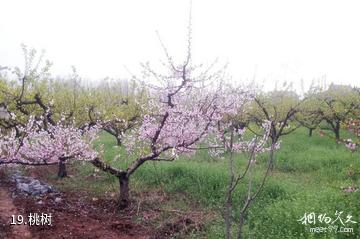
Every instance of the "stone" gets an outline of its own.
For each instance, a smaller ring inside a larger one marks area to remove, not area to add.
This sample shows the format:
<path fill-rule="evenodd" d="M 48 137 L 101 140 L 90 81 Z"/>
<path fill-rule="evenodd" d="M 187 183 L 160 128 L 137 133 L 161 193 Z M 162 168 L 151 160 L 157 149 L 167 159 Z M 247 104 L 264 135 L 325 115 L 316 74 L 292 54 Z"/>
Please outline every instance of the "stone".
<path fill-rule="evenodd" d="M 11 180 L 16 183 L 16 188 L 18 192 L 25 193 L 29 195 L 36 196 L 38 196 L 50 193 L 54 191 L 53 187 L 46 183 L 40 181 L 31 177 L 27 177 L 23 176 L 18 172 L 16 172 L 12 175 Z"/>
<path fill-rule="evenodd" d="M 29 185 L 25 183 L 17 183 L 17 186 L 16 184 L 17 189 L 23 192 L 30 193 Z"/>
<path fill-rule="evenodd" d="M 56 197 L 54 201 L 56 202 L 54 203 L 58 203 L 62 202 L 62 198 L 58 197 Z"/>

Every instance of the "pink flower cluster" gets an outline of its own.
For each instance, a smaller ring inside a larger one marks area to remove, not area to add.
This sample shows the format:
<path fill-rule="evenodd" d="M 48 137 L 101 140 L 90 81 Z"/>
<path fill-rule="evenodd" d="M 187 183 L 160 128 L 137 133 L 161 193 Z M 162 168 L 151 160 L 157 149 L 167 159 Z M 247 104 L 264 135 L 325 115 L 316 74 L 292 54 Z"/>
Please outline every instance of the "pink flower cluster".
<path fill-rule="evenodd" d="M 352 139 L 349 139 L 345 140 L 345 145 L 349 150 L 353 152 L 357 150 L 358 145 L 354 142 L 353 143 Z"/>
<path fill-rule="evenodd" d="M 48 125 L 45 130 L 41 123 L 36 121 L 31 117 L 26 126 L 18 129 L 22 136 L 23 137 L 16 137 L 16 133 L 14 129 L 9 133 L 5 134 L 1 133 L 0 142 L 0 165 L 12 163 L 17 164 L 52 164 L 57 163 L 60 159 L 65 160 L 69 159 L 84 160 L 93 160 L 97 155 L 96 151 L 92 149 L 91 143 L 96 139 L 98 131 L 98 127 L 91 127 L 90 129 L 82 130 L 78 129 L 71 125 L 65 125 L 63 121 L 56 125 Z"/>
<path fill-rule="evenodd" d="M 176 66 L 165 48 L 165 52 L 167 56 L 168 64 L 162 64 L 165 68 L 164 73 L 159 73 L 151 68 L 149 63 L 142 64 L 143 70 L 143 75 L 140 81 L 148 90 L 148 102 L 141 106 L 141 110 L 143 115 L 141 126 L 125 136 L 124 140 L 127 150 L 131 153 L 138 152 L 140 156 L 149 159 L 155 159 L 162 155 L 172 159 L 183 153 L 190 154 L 195 152 L 201 142 L 212 137 L 218 133 L 218 123 L 223 121 L 227 117 L 241 113 L 244 109 L 244 104 L 248 102 L 253 96 L 253 92 L 239 88 L 232 87 L 225 84 L 224 79 L 226 78 L 225 67 L 218 70 L 214 70 L 214 63 L 207 67 L 203 65 L 193 65 L 191 52 L 189 52 L 184 62 Z"/>
<path fill-rule="evenodd" d="M 261 137 L 257 136 L 247 140 L 244 136 L 247 128 L 239 129 L 234 129 L 231 122 L 224 124 L 219 125 L 218 130 L 216 135 L 208 140 L 211 150 L 210 151 L 211 155 L 215 156 L 219 156 L 223 154 L 228 151 L 239 153 L 247 152 L 256 154 L 271 150 L 271 146 L 267 146 L 271 128 L 271 121 L 265 121 L 262 125 L 263 132 Z M 272 147 L 279 150 L 281 141 Z"/>
<path fill-rule="evenodd" d="M 351 138 L 344 140 L 344 143 L 347 148 L 352 152 L 355 152 L 359 146 L 360 128 L 360 120 L 352 119 L 348 122 L 347 127 L 348 131 L 354 135 L 356 138 L 357 136 L 357 142 L 354 142 Z"/>
<path fill-rule="evenodd" d="M 196 81 L 190 81 L 180 82 L 175 86 L 173 82 L 163 89 L 157 88 L 157 91 L 153 93 L 147 104 L 143 106 L 144 115 L 141 126 L 131 135 L 127 136 L 126 144 L 128 151 L 134 151 L 145 146 L 156 152 L 163 152 L 166 156 L 173 157 L 183 154 L 193 154 L 196 150 L 196 145 L 204 140 L 218 131 L 217 124 L 225 117 L 239 113 L 243 108 L 244 104 L 251 98 L 252 93 L 247 91 L 216 88 L 201 86 L 196 84 Z"/>

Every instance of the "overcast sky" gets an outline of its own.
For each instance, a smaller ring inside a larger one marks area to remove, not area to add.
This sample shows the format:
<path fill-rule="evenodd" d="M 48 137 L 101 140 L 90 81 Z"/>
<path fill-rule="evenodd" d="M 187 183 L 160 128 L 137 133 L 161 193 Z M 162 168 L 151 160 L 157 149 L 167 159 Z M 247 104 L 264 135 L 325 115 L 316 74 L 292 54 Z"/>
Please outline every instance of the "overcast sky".
<path fill-rule="evenodd" d="M 275 81 L 281 82 L 285 80 L 297 82 L 302 79 L 309 84 L 312 80 L 326 77 L 327 83 L 360 85 L 360 1 L 303 0 L 299 1 L 283 0 L 251 0 L 246 1 L 234 0 L 193 0 L 192 14 L 193 44 L 194 63 L 209 63 L 218 57 L 221 63 L 229 63 L 228 73 L 233 76 L 233 80 L 242 81 L 255 77 L 258 81 L 266 80 L 266 88 L 273 87 Z M 77 68 L 80 75 L 86 78 L 97 79 L 108 77 L 129 77 L 124 65 L 136 74 L 138 64 L 145 61 L 158 62 L 164 56 L 155 31 L 159 31 L 163 41 L 175 59 L 181 59 L 186 49 L 186 36 L 189 7 L 189 0 L 136 0 L 128 1 L 114 0 L 88 1 L 52 0 L 0 0 L 0 66 L 23 66 L 23 58 L 20 46 L 21 42 L 39 50 L 46 49 L 46 58 L 54 63 L 53 69 L 54 75 L 68 75 L 71 71 L 71 64 Z"/>

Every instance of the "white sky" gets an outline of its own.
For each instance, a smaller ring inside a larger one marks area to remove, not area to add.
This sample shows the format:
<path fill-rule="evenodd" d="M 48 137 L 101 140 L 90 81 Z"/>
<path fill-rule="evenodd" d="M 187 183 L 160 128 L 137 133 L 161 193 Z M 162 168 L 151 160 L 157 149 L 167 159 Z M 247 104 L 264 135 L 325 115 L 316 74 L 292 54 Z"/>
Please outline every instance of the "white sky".
<path fill-rule="evenodd" d="M 327 83 L 360 85 L 360 1 L 302 0 L 295 1 L 289 0 L 251 0 L 246 1 L 234 0 L 193 0 L 193 58 L 195 63 L 211 63 L 217 56 L 222 63 L 230 62 L 228 73 L 232 75 L 234 80 L 242 81 L 253 78 L 254 74 L 259 81 L 266 80 L 266 88 L 273 87 L 276 81 L 298 81 L 302 79 L 308 83 L 325 75 Z M 20 46 L 21 42 L 39 50 L 46 49 L 46 58 L 54 62 L 53 71 L 55 75 L 69 75 L 71 65 L 76 66 L 79 74 L 86 78 L 97 79 L 107 77 L 129 77 L 124 65 L 136 74 L 139 63 L 144 61 L 157 62 L 164 56 L 155 32 L 159 31 L 163 41 L 172 55 L 182 57 L 186 49 L 186 36 L 189 7 L 189 0 L 147 0 L 117 1 L 103 0 L 99 1 L 61 0 L 0 0 L 0 66 L 23 66 L 23 58 Z"/>

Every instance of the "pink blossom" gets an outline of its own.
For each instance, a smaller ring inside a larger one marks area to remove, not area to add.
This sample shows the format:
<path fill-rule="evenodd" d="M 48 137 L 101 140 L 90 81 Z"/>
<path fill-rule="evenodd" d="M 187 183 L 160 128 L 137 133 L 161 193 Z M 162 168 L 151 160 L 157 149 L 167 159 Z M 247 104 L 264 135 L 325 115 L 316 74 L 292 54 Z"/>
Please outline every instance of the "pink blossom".
<path fill-rule="evenodd" d="M 353 143 L 352 139 L 347 139 L 345 142 L 345 146 L 351 151 L 353 152 L 357 150 L 358 145 L 354 142 Z"/>
<path fill-rule="evenodd" d="M 96 139 L 98 130 L 96 126 L 89 129 L 83 130 L 78 129 L 73 126 L 67 126 L 60 122 L 56 125 L 48 125 L 45 131 L 45 127 L 41 126 L 41 122 L 36 122 L 33 117 L 31 117 L 25 127 L 20 127 L 19 131 L 23 137 L 17 139 L 15 130 L 12 130 L 10 133 L 6 134 L 1 133 L 0 144 L 1 155 L 0 158 L 0 164 L 16 163 L 29 164 L 52 164 L 56 163 L 61 159 L 91 160 L 95 158 L 97 155 L 96 151 L 92 149 L 91 143 Z"/>

